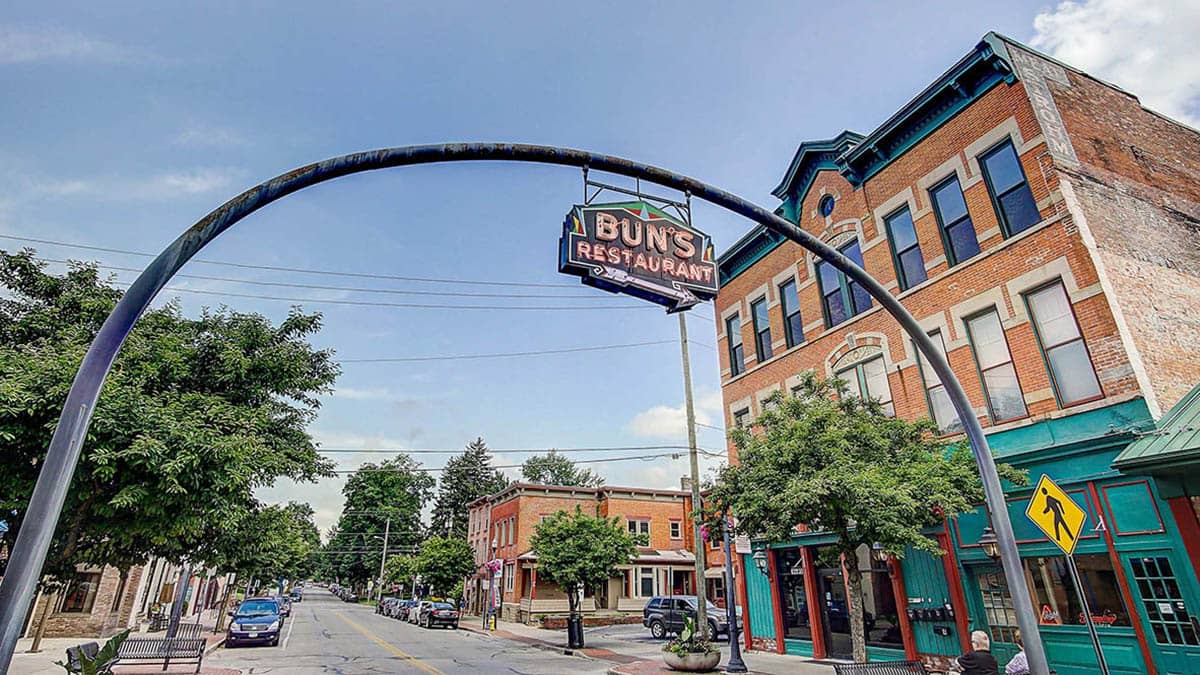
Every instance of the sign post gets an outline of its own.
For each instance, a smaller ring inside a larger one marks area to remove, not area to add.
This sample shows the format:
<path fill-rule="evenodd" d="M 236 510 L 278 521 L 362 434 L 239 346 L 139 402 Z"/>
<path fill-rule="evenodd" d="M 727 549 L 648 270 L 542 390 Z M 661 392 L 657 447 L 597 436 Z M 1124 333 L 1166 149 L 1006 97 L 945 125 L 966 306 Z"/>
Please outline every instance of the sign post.
<path fill-rule="evenodd" d="M 1109 671 L 1097 634 L 1090 607 L 1083 589 L 1073 554 L 1087 518 L 1086 510 L 1081 507 L 1047 475 L 1043 474 L 1037 484 L 1026 510 L 1027 517 L 1065 554 L 1068 570 L 1081 605 L 1082 620 L 1086 624 L 1096 654 L 1100 672 L 1107 675 Z"/>

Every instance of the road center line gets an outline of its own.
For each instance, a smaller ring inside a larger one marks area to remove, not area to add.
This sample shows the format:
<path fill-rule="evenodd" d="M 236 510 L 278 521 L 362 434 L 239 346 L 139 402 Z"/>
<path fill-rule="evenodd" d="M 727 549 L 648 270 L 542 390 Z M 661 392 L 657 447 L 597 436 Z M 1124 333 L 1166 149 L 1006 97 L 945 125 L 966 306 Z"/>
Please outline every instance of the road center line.
<path fill-rule="evenodd" d="M 414 666 L 432 675 L 446 675 L 442 671 L 421 661 L 415 657 L 398 648 L 348 617 L 341 611 L 333 612 L 353 628 L 362 634 L 394 654 L 409 661 Z"/>

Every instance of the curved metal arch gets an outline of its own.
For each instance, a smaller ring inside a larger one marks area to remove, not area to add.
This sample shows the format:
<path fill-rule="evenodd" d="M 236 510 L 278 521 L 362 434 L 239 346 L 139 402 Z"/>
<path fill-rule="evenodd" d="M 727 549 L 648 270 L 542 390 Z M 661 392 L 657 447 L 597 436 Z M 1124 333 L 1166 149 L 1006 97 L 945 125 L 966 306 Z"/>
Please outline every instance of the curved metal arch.
<path fill-rule="evenodd" d="M 24 522 L 12 551 L 0 591 L 0 671 L 7 671 L 26 610 L 32 598 L 79 456 L 100 388 L 118 352 L 135 323 L 172 276 L 201 249 L 240 220 L 271 203 L 307 187 L 344 176 L 379 169 L 424 164 L 472 161 L 513 161 L 589 168 L 648 181 L 689 194 L 745 217 L 797 243 L 860 283 L 901 325 L 943 383 L 964 427 L 983 481 L 994 531 L 1001 544 L 1003 568 L 1009 583 L 1032 672 L 1047 673 L 1039 634 L 997 471 L 981 426 L 961 385 L 946 360 L 913 317 L 879 282 L 843 255 L 789 221 L 745 199 L 688 176 L 624 158 L 553 146 L 495 143 L 454 143 L 387 148 L 338 156 L 286 172 L 238 195 L 198 221 L 155 258 L 126 292 L 102 326 L 77 372 L 37 481 Z"/>

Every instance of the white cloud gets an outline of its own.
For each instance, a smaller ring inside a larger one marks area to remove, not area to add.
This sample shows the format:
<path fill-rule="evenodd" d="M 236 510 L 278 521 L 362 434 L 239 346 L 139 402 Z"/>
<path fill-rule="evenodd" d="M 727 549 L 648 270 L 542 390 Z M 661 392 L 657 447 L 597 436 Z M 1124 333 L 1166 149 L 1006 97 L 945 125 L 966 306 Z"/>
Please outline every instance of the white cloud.
<path fill-rule="evenodd" d="M 191 147 L 213 147 L 220 148 L 241 146 L 247 143 L 245 137 L 233 129 L 203 124 L 191 124 L 182 130 L 172 141 L 176 145 Z"/>
<path fill-rule="evenodd" d="M 358 388 L 339 386 L 332 394 L 333 397 L 351 400 L 384 400 L 386 401 L 395 400 L 399 397 L 386 387 L 380 387 Z"/>
<path fill-rule="evenodd" d="M 197 168 L 185 170 L 171 171 L 139 178 L 123 178 L 103 177 L 90 179 L 64 178 L 38 178 L 26 176 L 19 181 L 25 197 L 87 197 L 118 201 L 163 201 L 182 197 L 202 195 L 220 191 L 231 193 L 235 186 L 235 181 L 243 177 L 244 171 L 231 168 Z"/>
<path fill-rule="evenodd" d="M 6 25 L 0 27 L 0 64 L 15 64 L 45 61 L 84 61 L 112 63 L 131 60 L 133 56 L 131 51 L 112 43 L 92 38 L 76 32 L 52 27 L 35 28 Z"/>
<path fill-rule="evenodd" d="M 684 403 L 674 406 L 658 405 L 637 413 L 627 425 L 628 431 L 642 438 L 665 440 L 678 440 L 687 438 L 686 414 Z M 714 419 L 721 420 L 722 399 L 719 392 L 705 392 L 695 398 L 695 409 L 696 421 L 702 425 L 714 425 Z"/>
<path fill-rule="evenodd" d="M 1034 20 L 1035 34 L 1030 41 L 1032 45 L 1071 65 L 1119 86 L 1136 95 L 1145 106 L 1193 126 L 1200 125 L 1200 51 L 1197 47 L 1197 35 L 1200 31 L 1200 4 L 1192 0 L 1087 0 L 1063 2 L 1038 14 Z"/>

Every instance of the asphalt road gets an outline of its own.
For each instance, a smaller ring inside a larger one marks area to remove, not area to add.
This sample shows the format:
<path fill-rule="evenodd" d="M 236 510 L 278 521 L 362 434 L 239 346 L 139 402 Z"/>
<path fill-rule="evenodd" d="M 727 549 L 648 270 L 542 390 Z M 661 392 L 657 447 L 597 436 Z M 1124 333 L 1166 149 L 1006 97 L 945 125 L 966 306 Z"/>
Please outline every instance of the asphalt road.
<path fill-rule="evenodd" d="M 275 673 L 359 675 L 387 673 L 421 673 L 425 675 L 472 673 L 513 673 L 519 675 L 559 675 L 563 673 L 604 673 L 611 663 L 563 655 L 495 637 L 481 635 L 464 630 L 426 629 L 374 614 L 372 607 L 345 603 L 323 589 L 310 586 L 301 603 L 294 604 L 292 615 L 283 626 L 283 639 L 278 647 L 242 647 L 220 650 L 205 659 L 205 666 L 236 668 L 247 674 Z"/>

